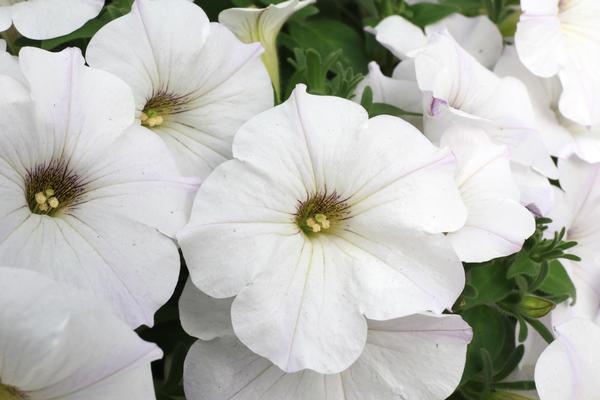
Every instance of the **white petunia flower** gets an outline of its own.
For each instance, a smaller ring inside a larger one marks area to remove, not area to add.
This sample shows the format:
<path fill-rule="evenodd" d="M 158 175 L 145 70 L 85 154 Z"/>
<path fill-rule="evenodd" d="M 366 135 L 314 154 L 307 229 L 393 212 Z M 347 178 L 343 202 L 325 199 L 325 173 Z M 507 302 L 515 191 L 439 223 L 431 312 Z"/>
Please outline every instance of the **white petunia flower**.
<path fill-rule="evenodd" d="M 600 381 L 597 376 L 600 369 L 600 327 L 587 319 L 575 319 L 555 328 L 558 337 L 541 354 L 535 368 L 535 383 L 541 400 L 596 400 L 600 391 Z"/>
<path fill-rule="evenodd" d="M 362 356 L 346 370 L 338 374 L 325 375 L 312 371 L 286 373 L 266 359 L 252 352 L 227 330 L 231 301 L 226 299 L 216 300 L 204 294 L 188 282 L 182 296 L 181 311 L 182 321 L 187 321 L 187 329 L 190 334 L 214 340 L 207 342 L 199 340 L 192 346 L 186 358 L 184 369 L 184 387 L 187 398 L 191 400 L 218 400 L 234 398 L 240 400 L 328 400 L 332 399 L 347 400 L 444 399 L 452 393 L 459 383 L 466 359 L 466 348 L 472 337 L 472 330 L 458 315 L 444 315 L 420 314 L 383 322 L 369 321 L 366 344 Z"/>
<path fill-rule="evenodd" d="M 101 29 L 91 40 L 86 57 L 91 66 L 109 71 L 126 81 L 133 89 L 138 117 L 142 125 L 154 131 L 169 147 L 181 172 L 186 175 L 205 177 L 218 165 L 231 157 L 231 144 L 233 135 L 244 122 L 256 114 L 273 106 L 273 92 L 268 75 L 260 59 L 262 51 L 260 44 L 243 44 L 223 25 L 210 22 L 201 8 L 186 0 L 135 0 L 131 13 L 112 21 Z"/>
<path fill-rule="evenodd" d="M 20 65 L 29 85 L 33 102 L 0 104 L 0 260 L 15 267 L 32 269 L 79 288 L 92 291 L 109 302 L 133 326 L 152 324 L 154 312 L 168 300 L 176 284 L 179 270 L 178 248 L 171 238 L 187 219 L 193 193 L 197 185 L 180 177 L 167 149 L 159 138 L 138 126 L 134 126 L 134 104 L 130 89 L 123 82 L 106 72 L 86 67 L 79 51 L 74 49 L 51 53 L 32 48 L 23 48 L 20 57 Z"/>
<path fill-rule="evenodd" d="M 520 81 L 512 77 L 500 78 L 480 64 L 454 41 L 452 37 L 447 33 L 431 33 L 429 44 L 425 47 L 412 53 L 414 57 L 418 84 L 425 96 L 424 107 L 425 134 L 436 143 L 447 128 L 454 125 L 468 125 L 480 128 L 496 143 L 506 145 L 514 165 L 513 172 L 519 175 L 518 180 L 519 186 L 524 185 L 522 193 L 528 195 L 520 200 L 526 205 L 534 204 L 544 214 L 551 204 L 551 198 L 546 198 L 551 191 L 548 181 L 542 176 L 538 177 L 545 186 L 540 188 L 541 193 L 528 194 L 539 185 L 529 174 L 538 172 L 550 178 L 557 178 L 557 170 L 537 130 L 527 89 Z M 528 183 L 532 178 L 534 183 Z"/>
<path fill-rule="evenodd" d="M 202 185 L 196 198 L 190 223 L 177 235 L 194 283 L 209 295 L 220 298 L 237 295 L 232 308 L 233 326 L 238 337 L 254 351 L 266 357 L 288 372 L 309 368 L 324 373 L 335 373 L 347 368 L 362 353 L 367 331 L 365 318 L 390 319 L 429 310 L 439 313 L 452 305 L 464 286 L 464 271 L 443 233 L 462 228 L 466 218 L 466 210 L 454 183 L 454 161 L 449 150 L 436 148 L 415 128 L 397 117 L 381 116 L 369 120 L 365 110 L 353 102 L 335 97 L 309 95 L 300 84 L 285 103 L 250 120 L 237 133 L 233 148 L 235 159 L 218 167 Z"/>
<path fill-rule="evenodd" d="M 534 114 L 541 136 L 552 155 L 563 158 L 567 158 L 573 154 L 591 163 L 600 162 L 600 124 L 588 127 L 576 123 L 562 116 L 558 106 L 562 88 L 558 78 L 540 78 L 529 72 L 519 59 L 514 46 L 507 46 L 502 56 L 495 67 L 495 72 L 502 76 L 512 76 L 519 79 L 526 85 L 532 102 Z"/>
<path fill-rule="evenodd" d="M 20 34 L 28 38 L 40 40 L 58 37 L 71 33 L 99 14 L 106 1 L 102 0 L 0 0 L 0 32 L 9 29 L 13 24 Z"/>
<path fill-rule="evenodd" d="M 219 15 L 219 21 L 233 32 L 242 42 L 247 43 L 259 42 L 265 50 L 262 59 L 268 71 L 275 90 L 279 96 L 280 85 L 279 68 L 279 63 L 276 42 L 278 34 L 285 23 L 293 14 L 311 4 L 315 4 L 316 0 L 289 0 L 275 4 L 271 4 L 267 7 L 261 9 L 252 7 L 244 8 L 232 8 L 222 11 Z"/>
<path fill-rule="evenodd" d="M 481 262 L 508 255 L 518 252 L 526 239 L 535 232 L 535 221 L 533 215 L 519 203 L 520 195 L 512 174 L 506 147 L 493 144 L 483 131 L 466 126 L 454 126 L 446 131 L 441 139 L 441 145 L 452 150 L 457 160 L 456 182 L 468 211 L 468 217 L 464 227 L 457 231 L 449 233 L 448 237 L 461 260 L 465 262 Z"/>
<path fill-rule="evenodd" d="M 524 65 L 535 75 L 546 78 L 558 76 L 564 88 L 558 104 L 561 112 L 564 116 L 581 125 L 588 126 L 600 125 L 600 76 L 597 71 L 600 67 L 600 3 L 596 0 L 521 0 L 521 7 L 523 11 L 514 37 L 519 56 Z"/>
<path fill-rule="evenodd" d="M 487 67 L 492 67 L 501 55 L 503 44 L 502 36 L 496 25 L 486 16 L 467 17 L 461 14 L 453 14 L 433 24 L 429 25 L 425 28 L 425 32 L 419 27 L 402 17 L 397 15 L 386 17 L 375 27 L 366 27 L 365 30 L 375 35 L 377 41 L 393 53 L 400 60 L 410 59 L 411 52 L 427 45 L 429 35 L 438 32 L 448 31 L 453 38 L 470 54 L 479 62 Z"/>
<path fill-rule="evenodd" d="M 106 304 L 90 294 L 52 281 L 43 275 L 20 268 L 9 268 L 1 267 L 0 275 L 0 400 L 100 400 L 113 399 L 144 400 L 155 399 L 150 363 L 163 355 L 154 344 L 142 341 L 125 323 L 114 315 Z"/>

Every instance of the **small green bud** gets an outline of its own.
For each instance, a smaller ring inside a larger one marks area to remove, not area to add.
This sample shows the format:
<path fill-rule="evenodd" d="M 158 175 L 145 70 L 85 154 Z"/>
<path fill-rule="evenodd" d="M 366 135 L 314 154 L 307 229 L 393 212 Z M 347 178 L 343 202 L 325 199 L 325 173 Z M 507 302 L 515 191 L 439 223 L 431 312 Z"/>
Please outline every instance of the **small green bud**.
<path fill-rule="evenodd" d="M 522 314 L 528 317 L 533 318 L 541 318 L 547 315 L 551 311 L 555 308 L 555 304 L 549 300 L 536 296 L 530 295 L 526 295 L 520 302 L 518 307 Z"/>

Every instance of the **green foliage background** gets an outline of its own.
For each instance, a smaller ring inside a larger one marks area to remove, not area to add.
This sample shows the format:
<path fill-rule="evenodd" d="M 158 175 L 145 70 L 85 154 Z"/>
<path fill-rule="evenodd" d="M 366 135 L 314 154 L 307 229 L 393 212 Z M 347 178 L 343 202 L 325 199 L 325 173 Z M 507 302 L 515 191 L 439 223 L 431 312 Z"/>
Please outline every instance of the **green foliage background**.
<path fill-rule="evenodd" d="M 526 399 L 511 391 L 535 389 L 534 381 L 506 382 L 506 378 L 516 368 L 524 353 L 523 342 L 533 329 L 549 342 L 554 338 L 539 320 L 562 301 L 576 301 L 575 289 L 559 260 L 566 259 L 577 261 L 577 257 L 565 253 L 576 244 L 564 241 L 564 231 L 549 239 L 543 237 L 549 220 L 538 219 L 536 232 L 518 254 L 480 264 L 465 264 L 467 285 L 452 311 L 461 314 L 474 330 L 473 340 L 468 349 L 466 366 L 460 386 L 450 399 Z M 334 95 L 350 98 L 366 70 L 369 61 L 377 61 L 385 74 L 390 74 L 398 61 L 363 30 L 365 26 L 373 26 L 386 16 L 398 14 L 423 27 L 456 12 L 471 16 L 485 14 L 498 25 L 506 37 L 512 36 L 519 15 L 518 0 L 441 0 L 438 4 L 422 3 L 410 6 L 402 0 L 319 0 L 317 4 L 306 8 L 296 14 L 283 29 L 278 41 L 280 58 L 283 101 L 297 83 L 304 82 L 312 93 Z M 182 270 L 178 286 L 171 300 L 158 311 L 154 328 L 140 327 L 137 332 L 145 339 L 157 343 L 165 353 L 164 359 L 152 364 L 158 400 L 185 399 L 182 385 L 183 363 L 188 349 L 194 340 L 184 332 L 179 321 L 177 302 L 188 274 L 182 258 Z M 80 47 L 84 53 L 91 37 L 106 23 L 129 12 L 133 0 L 109 0 L 101 14 L 78 30 L 66 36 L 41 42 L 20 38 L 8 45 L 15 55 L 19 47 L 30 45 L 54 51 L 70 46 Z M 274 0 L 195 0 L 214 22 L 222 9 L 254 5 L 261 7 L 280 1 Z M 388 114 L 402 116 L 407 113 L 388 105 L 373 103 L 370 90 L 366 90 L 361 101 L 371 115 Z"/>

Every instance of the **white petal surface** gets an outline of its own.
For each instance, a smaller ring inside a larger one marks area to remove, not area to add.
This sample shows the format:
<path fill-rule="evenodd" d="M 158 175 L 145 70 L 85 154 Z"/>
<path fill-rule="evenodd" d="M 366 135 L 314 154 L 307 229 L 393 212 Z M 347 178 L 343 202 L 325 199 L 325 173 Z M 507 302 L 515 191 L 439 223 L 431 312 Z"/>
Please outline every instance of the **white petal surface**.
<path fill-rule="evenodd" d="M 86 159 L 96 152 L 105 148 L 111 143 L 134 121 L 134 104 L 130 90 L 124 82 L 102 71 L 86 67 L 79 49 L 69 48 L 59 53 L 53 53 L 27 46 L 20 53 L 19 59 L 22 71 L 30 85 L 32 98 L 36 103 L 53 137 L 53 158 L 68 154 L 74 162 Z"/>
<path fill-rule="evenodd" d="M 39 400 L 60 399 L 70 400 L 85 399 L 127 398 L 132 400 L 153 399 L 154 394 L 149 367 L 151 361 L 161 358 L 161 352 L 155 345 L 141 341 L 129 327 L 110 313 L 108 307 L 90 295 L 53 282 L 41 275 L 22 269 L 0 268 L 0 349 L 0 378 L 3 383 L 16 387 L 30 398 Z"/>
<path fill-rule="evenodd" d="M 181 324 L 187 333 L 202 340 L 210 340 L 222 336 L 233 335 L 230 313 L 231 306 L 233 299 L 216 299 L 207 295 L 194 286 L 189 278 L 186 283 L 182 294 L 179 300 L 179 308 Z"/>
<path fill-rule="evenodd" d="M 376 36 L 376 40 L 389 50 L 398 58 L 402 60 L 408 58 L 407 53 L 423 46 L 427 43 L 426 37 L 421 28 L 413 24 L 409 21 L 402 17 L 397 15 L 392 15 L 384 19 L 373 28 L 367 26 L 366 30 Z"/>
<path fill-rule="evenodd" d="M 400 79 L 387 77 L 383 75 L 378 64 L 372 61 L 368 66 L 369 72 L 365 78 L 361 81 L 357 87 L 355 100 L 360 102 L 364 90 L 368 85 L 371 89 L 373 94 L 373 101 L 392 105 L 408 112 L 422 113 L 422 96 L 415 79 Z"/>
<path fill-rule="evenodd" d="M 470 54 L 485 67 L 489 68 L 493 67 L 500 56 L 502 52 L 503 44 L 503 38 L 497 26 L 486 16 L 467 17 L 461 14 L 456 13 L 449 16 L 436 23 L 426 27 L 426 33 L 440 31 L 447 29 L 454 39 Z"/>
<path fill-rule="evenodd" d="M 12 23 L 12 7 L 10 6 L 0 6 L 0 32 L 6 31 L 7 30 L 11 27 Z"/>
<path fill-rule="evenodd" d="M 273 400 L 277 399 L 300 400 L 308 399 L 321 400 L 388 400 L 403 398 L 436 400 L 445 398 L 457 387 L 465 362 L 466 347 L 471 338 L 471 329 L 457 316 L 436 317 L 425 315 L 417 315 L 401 319 L 370 324 L 369 334 L 365 350 L 357 362 L 341 374 L 323 375 L 310 371 L 285 373 L 265 359 L 251 352 L 233 337 L 226 337 L 207 342 L 198 341 L 192 347 L 186 359 L 184 378 L 186 394 L 190 400 L 204 399 L 211 400 L 229 399 L 242 400 Z"/>
<path fill-rule="evenodd" d="M 440 143 L 451 148 L 458 160 L 457 183 L 469 213 L 465 226 L 457 232 L 450 232 L 448 236 L 460 259 L 465 262 L 481 262 L 515 253 L 520 250 L 524 242 L 535 230 L 535 222 L 532 214 L 524 207 L 519 204 L 520 195 L 511 171 L 506 147 L 495 145 L 482 131 L 464 126 L 456 126 L 446 131 Z"/>
<path fill-rule="evenodd" d="M 545 79 L 533 75 L 520 61 L 514 46 L 506 46 L 504 51 L 494 70 L 500 77 L 511 76 L 521 80 L 527 88 L 531 101 L 540 137 L 544 142 L 552 155 L 559 157 L 567 157 L 577 150 L 575 142 L 571 132 L 564 126 L 562 126 L 556 111 L 561 90 L 560 81 L 556 78 Z"/>
<path fill-rule="evenodd" d="M 53 38 L 65 35 L 74 31 L 84 25 L 87 21 L 96 17 L 100 12 L 104 4 L 104 0 L 56 0 L 50 1 L 39 0 L 35 1 L 18 2 L 12 5 L 12 19 L 17 30 L 25 37 L 39 40 Z"/>
<path fill-rule="evenodd" d="M 549 2 L 544 7 L 531 0 L 522 5 L 524 11 L 518 25 L 515 40 L 519 56 L 527 68 L 538 76 L 547 77 L 558 75 L 564 88 L 559 103 L 560 112 L 566 117 L 584 126 L 594 126 L 600 124 L 599 106 L 600 102 L 600 78 L 596 72 L 600 64 L 600 3 L 592 0 L 568 0 Z"/>
<path fill-rule="evenodd" d="M 563 400 L 572 399 L 591 400 L 595 399 L 600 391 L 600 381 L 596 378 L 600 367 L 600 348 L 597 344 L 600 340 L 600 327 L 585 319 L 576 319 L 555 328 L 559 336 L 541 355 L 536 365 L 535 372 L 535 381 L 538 392 L 542 400 Z"/>

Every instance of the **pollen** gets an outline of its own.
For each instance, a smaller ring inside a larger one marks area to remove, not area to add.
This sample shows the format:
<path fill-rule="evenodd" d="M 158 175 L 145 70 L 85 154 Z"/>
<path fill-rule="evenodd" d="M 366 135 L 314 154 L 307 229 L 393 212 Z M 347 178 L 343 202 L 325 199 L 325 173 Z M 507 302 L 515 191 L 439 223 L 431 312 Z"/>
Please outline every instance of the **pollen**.
<path fill-rule="evenodd" d="M 316 234 L 320 234 L 329 233 L 336 230 L 350 215 L 350 208 L 345 199 L 340 198 L 335 192 L 331 193 L 325 192 L 309 195 L 303 200 L 298 202 L 298 205 L 295 218 L 296 223 L 302 232 L 309 236 Z"/>
<path fill-rule="evenodd" d="M 140 118 L 142 125 L 147 127 L 152 128 L 160 126 L 164 123 L 164 117 L 156 111 L 152 110 L 147 110 L 142 113 Z"/>
<path fill-rule="evenodd" d="M 60 202 L 57 197 L 54 196 L 56 191 L 51 187 L 49 187 L 44 190 L 35 193 L 35 197 L 36 209 L 33 211 L 37 211 L 40 213 L 47 213 L 52 210 L 58 209 L 60 205 Z"/>

